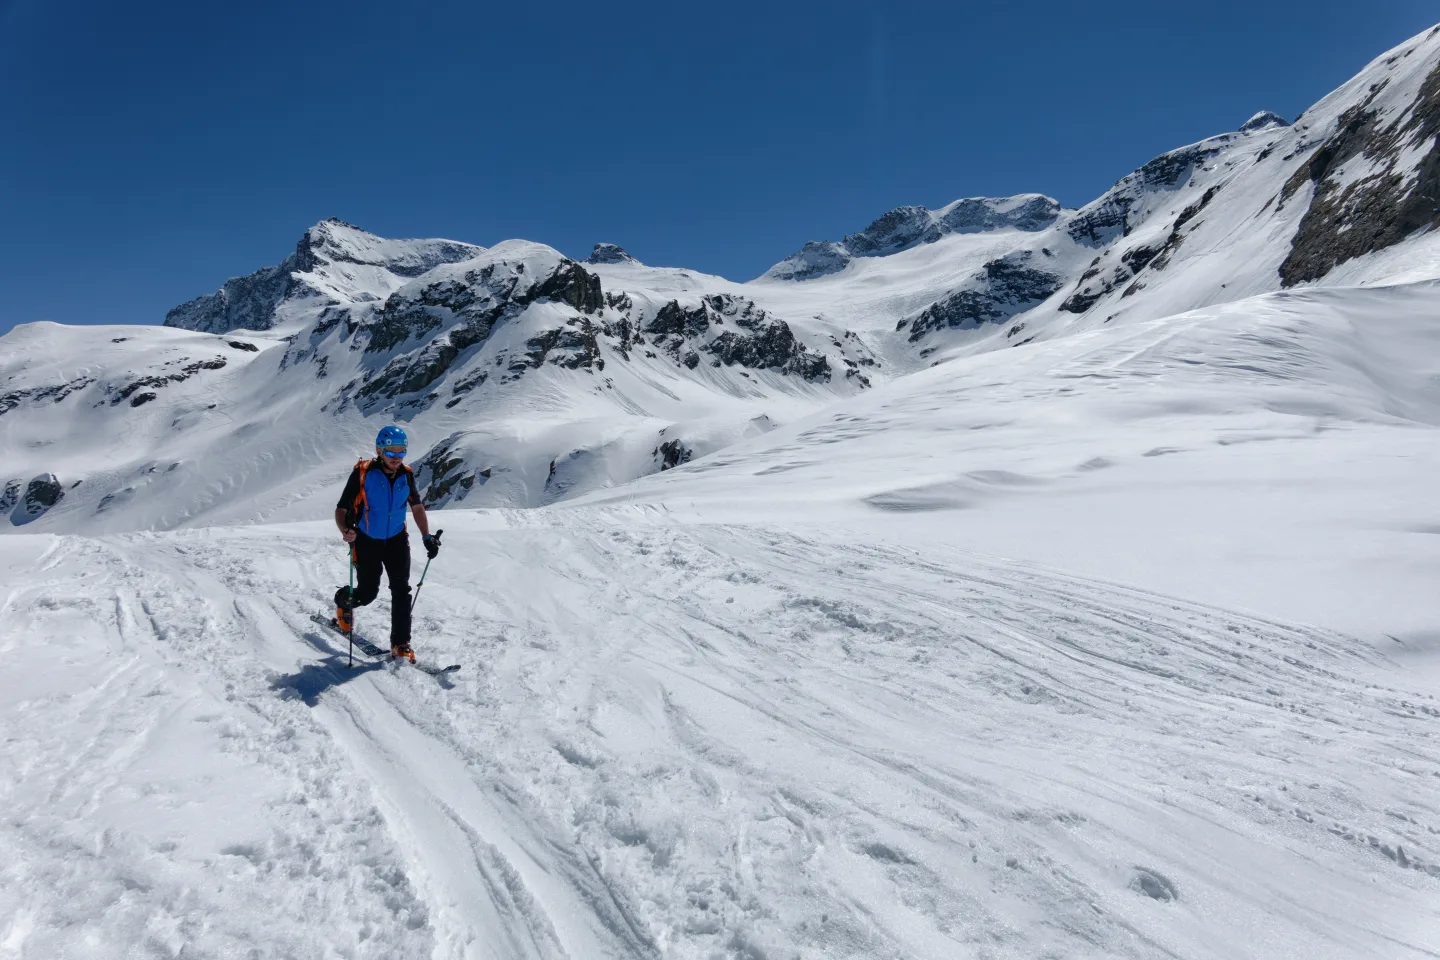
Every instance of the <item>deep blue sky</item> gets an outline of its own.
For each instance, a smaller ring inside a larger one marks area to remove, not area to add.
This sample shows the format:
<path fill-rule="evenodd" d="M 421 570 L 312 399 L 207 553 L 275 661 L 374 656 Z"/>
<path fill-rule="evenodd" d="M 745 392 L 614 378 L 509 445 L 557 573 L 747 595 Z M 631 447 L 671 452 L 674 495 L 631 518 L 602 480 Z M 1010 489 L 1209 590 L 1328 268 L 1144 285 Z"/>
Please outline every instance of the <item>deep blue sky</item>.
<path fill-rule="evenodd" d="M 383 2 L 360 0 L 226 4 L 108 0 L 0 0 L 0 333 L 21 321 L 159 322 L 168 308 L 287 255 L 307 225 L 333 215 L 386 236 L 443 236 L 487 245 L 512 236 L 544 241 L 577 258 L 599 240 L 618 242 L 642 260 L 748 279 L 811 239 L 837 239 L 899 203 L 942 204 L 958 197 L 1040 191 L 1077 207 L 1156 153 L 1235 127 L 1261 108 L 1292 118 L 1382 52 L 1440 20 L 1434 0 L 1258 0 L 1185 3 L 1043 0 L 1024 2 L 757 3 Z"/>

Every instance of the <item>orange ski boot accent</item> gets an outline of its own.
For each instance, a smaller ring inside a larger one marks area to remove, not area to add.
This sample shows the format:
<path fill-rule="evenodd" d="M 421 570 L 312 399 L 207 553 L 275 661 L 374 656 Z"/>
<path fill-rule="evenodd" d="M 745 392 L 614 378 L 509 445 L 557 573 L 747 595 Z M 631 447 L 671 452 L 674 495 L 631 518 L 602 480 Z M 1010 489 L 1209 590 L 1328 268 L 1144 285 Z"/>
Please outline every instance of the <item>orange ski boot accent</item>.
<path fill-rule="evenodd" d="M 343 632 L 350 633 L 353 625 L 351 618 L 351 612 L 345 608 L 337 607 L 335 618 L 336 626 Z"/>
<path fill-rule="evenodd" d="M 407 659 L 414 664 L 415 656 L 411 648 L 408 644 L 403 644 L 396 646 L 392 646 L 390 653 L 392 658 L 398 659 L 401 658 Z"/>

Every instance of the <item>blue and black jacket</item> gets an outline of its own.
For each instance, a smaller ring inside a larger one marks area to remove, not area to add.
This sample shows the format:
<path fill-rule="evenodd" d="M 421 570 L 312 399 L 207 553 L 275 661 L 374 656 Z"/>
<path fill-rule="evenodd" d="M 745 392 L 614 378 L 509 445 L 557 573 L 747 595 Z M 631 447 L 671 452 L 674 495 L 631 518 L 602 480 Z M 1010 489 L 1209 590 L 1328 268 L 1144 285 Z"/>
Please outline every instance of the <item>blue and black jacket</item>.
<path fill-rule="evenodd" d="M 385 540 L 405 533 L 407 515 L 411 507 L 422 502 L 415 484 L 414 475 L 407 466 L 402 465 L 393 477 L 387 475 L 380 460 L 376 458 L 366 463 L 357 464 L 348 480 L 336 508 L 347 511 L 347 520 L 362 534 L 373 539 Z M 364 468 L 363 497 L 361 482 L 362 464 Z"/>

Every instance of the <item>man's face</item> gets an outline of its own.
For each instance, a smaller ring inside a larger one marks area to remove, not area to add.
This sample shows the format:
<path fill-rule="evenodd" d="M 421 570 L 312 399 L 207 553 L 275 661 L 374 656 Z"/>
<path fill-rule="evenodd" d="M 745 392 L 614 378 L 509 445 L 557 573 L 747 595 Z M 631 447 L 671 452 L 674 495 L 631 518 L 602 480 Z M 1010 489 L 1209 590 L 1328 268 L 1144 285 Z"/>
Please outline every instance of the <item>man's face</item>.
<path fill-rule="evenodd" d="M 387 456 L 385 449 L 376 445 L 376 456 L 380 461 L 383 468 L 386 472 L 392 474 L 397 471 L 400 466 L 403 462 L 403 456 L 398 457 L 394 456 Z"/>

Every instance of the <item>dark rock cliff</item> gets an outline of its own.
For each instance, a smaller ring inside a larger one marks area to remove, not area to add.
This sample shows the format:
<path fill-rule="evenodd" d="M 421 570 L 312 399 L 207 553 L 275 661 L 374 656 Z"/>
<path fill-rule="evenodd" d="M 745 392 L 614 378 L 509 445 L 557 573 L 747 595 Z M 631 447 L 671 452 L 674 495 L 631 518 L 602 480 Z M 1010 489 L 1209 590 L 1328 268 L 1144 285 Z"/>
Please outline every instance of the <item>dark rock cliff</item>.
<path fill-rule="evenodd" d="M 1385 86 L 1377 83 L 1366 100 L 1341 116 L 1337 130 L 1316 148 L 1310 158 L 1287 183 L 1281 197 L 1287 201 L 1306 184 L 1314 184 L 1313 197 L 1293 239 L 1291 251 L 1278 270 L 1285 287 L 1321 278 L 1337 266 L 1357 257 L 1392 246 L 1418 230 L 1440 226 L 1440 69 L 1438 65 L 1427 77 L 1413 106 L 1386 124 L 1371 104 Z M 1367 174 L 1354 179 L 1345 177 L 1346 166 L 1353 162 L 1367 164 Z M 1407 167 L 1400 166 L 1408 153 L 1413 159 Z"/>

